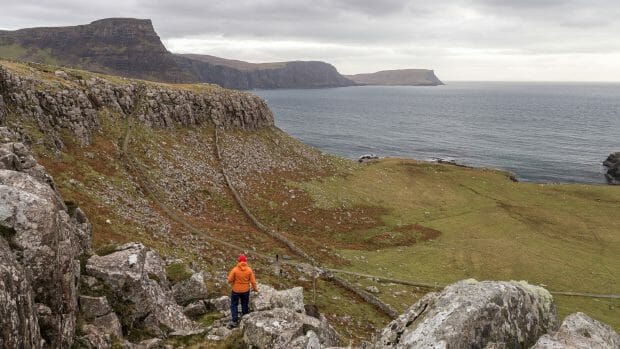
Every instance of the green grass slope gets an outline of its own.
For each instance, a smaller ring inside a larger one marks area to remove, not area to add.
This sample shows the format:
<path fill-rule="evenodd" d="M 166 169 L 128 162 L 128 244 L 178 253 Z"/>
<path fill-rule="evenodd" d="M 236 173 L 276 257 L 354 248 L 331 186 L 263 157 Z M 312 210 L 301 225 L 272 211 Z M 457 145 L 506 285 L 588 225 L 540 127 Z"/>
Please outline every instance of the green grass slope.
<path fill-rule="evenodd" d="M 389 159 L 348 169 L 331 177 L 296 184 L 309 195 L 315 207 L 330 210 L 354 209 L 365 206 L 371 207 L 380 213 L 374 226 L 334 234 L 335 239 L 343 241 L 361 240 L 375 243 L 376 249 L 360 248 L 341 248 L 339 253 L 351 260 L 350 270 L 408 280 L 444 284 L 467 278 L 513 280 L 526 280 L 531 283 L 544 285 L 551 291 L 570 291 L 620 295 L 620 232 L 617 221 L 620 210 L 620 187 L 597 185 L 575 185 L 515 183 L 508 179 L 508 174 L 498 171 L 423 163 L 407 160 Z M 580 310 L 620 329 L 620 300 L 555 296 L 562 316 Z M 428 227 L 433 234 L 424 234 L 424 229 L 408 230 L 402 227 Z"/>

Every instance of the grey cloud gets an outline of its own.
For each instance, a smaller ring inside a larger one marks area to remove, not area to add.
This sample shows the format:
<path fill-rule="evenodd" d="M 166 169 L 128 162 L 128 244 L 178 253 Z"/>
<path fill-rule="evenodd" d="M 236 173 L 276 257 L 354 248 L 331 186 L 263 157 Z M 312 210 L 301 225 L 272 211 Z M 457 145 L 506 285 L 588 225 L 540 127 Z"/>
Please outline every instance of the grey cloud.
<path fill-rule="evenodd" d="M 339 68 L 348 72 L 366 66 L 370 71 L 374 67 L 426 64 L 452 64 L 456 58 L 479 59 L 484 55 L 501 59 L 505 57 L 584 54 L 600 54 L 615 55 L 620 53 L 620 21 L 620 3 L 616 0 L 399 0 L 321 0 L 305 1 L 283 0 L 115 0 L 101 1 L 65 0 L 55 1 L 37 0 L 1 0 L 0 27 L 11 29 L 36 26 L 76 25 L 107 17 L 126 17 L 151 18 L 156 30 L 165 42 L 179 50 L 187 52 L 187 48 L 174 44 L 192 38 L 194 52 L 227 55 L 233 58 L 250 60 L 321 59 L 340 64 Z M 245 48 L 235 43 L 243 40 L 260 41 L 266 44 L 258 48 Z M 211 44 L 218 39 L 221 45 Z M 283 44 L 292 42 L 299 45 Z"/>

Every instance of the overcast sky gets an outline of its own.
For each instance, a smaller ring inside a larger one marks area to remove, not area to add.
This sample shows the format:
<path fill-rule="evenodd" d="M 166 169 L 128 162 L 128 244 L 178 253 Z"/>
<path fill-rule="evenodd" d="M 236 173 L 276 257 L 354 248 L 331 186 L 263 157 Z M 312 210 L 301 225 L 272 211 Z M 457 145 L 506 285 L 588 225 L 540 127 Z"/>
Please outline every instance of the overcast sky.
<path fill-rule="evenodd" d="M 414 1 L 392 0 L 150 0 L 108 0 L 104 1 L 68 0 L 0 0 L 0 28 L 7 29 L 41 26 L 58 26 L 84 24 L 105 17 L 131 17 L 152 19 L 156 30 L 169 50 L 178 53 L 198 53 L 257 62 L 293 60 L 322 60 L 334 64 L 341 73 L 348 74 L 400 68 L 423 68 L 434 69 L 439 78 L 447 81 L 472 80 L 620 81 L 620 0 L 426 0 Z"/>

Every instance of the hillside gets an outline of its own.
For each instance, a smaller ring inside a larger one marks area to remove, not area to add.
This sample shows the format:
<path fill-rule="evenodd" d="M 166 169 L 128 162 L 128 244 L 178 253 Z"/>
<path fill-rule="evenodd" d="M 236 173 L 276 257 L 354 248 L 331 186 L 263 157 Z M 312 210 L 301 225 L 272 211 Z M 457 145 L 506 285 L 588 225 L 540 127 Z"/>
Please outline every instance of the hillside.
<path fill-rule="evenodd" d="M 392 85 L 413 86 L 431 86 L 444 85 L 435 75 L 434 70 L 418 69 L 400 69 L 398 70 L 388 70 L 365 74 L 347 75 L 346 77 L 360 85 L 384 85 L 388 86 Z"/>
<path fill-rule="evenodd" d="M 97 72 L 156 81 L 180 83 L 190 83 L 201 82 L 214 83 L 227 88 L 243 89 L 262 88 L 294 88 L 349 86 L 354 83 L 339 74 L 333 66 L 323 62 L 290 62 L 254 65 L 244 62 L 243 68 L 229 60 L 208 56 L 176 55 L 166 50 L 149 19 L 111 18 L 95 21 L 89 24 L 68 27 L 30 28 L 13 31 L 0 31 L 0 57 L 79 68 Z"/>
<path fill-rule="evenodd" d="M 297 141 L 275 127 L 269 107 L 256 96 L 211 85 L 176 85 L 128 79 L 44 65 L 0 61 L 0 124 L 20 131 L 22 138 L 53 177 L 53 183 L 68 204 L 79 205 L 92 223 L 94 250 L 102 255 L 124 242 L 137 241 L 156 250 L 166 259 L 179 259 L 209 272 L 209 291 L 224 296 L 229 291 L 223 280 L 238 253 L 248 252 L 260 280 L 282 288 L 303 286 L 308 304 L 312 301 L 313 282 L 295 266 L 283 265 L 281 278 L 273 273 L 272 259 L 265 256 L 287 255 L 287 260 L 304 261 L 290 247 L 258 227 L 239 205 L 235 192 L 258 220 L 274 228 L 324 266 L 368 275 L 341 274 L 344 279 L 361 288 L 376 287 L 376 297 L 401 312 L 434 288 L 421 284 L 442 285 L 466 278 L 516 280 L 545 285 L 549 290 L 619 294 L 620 236 L 612 221 L 620 207 L 620 186 L 554 185 L 512 182 L 506 172 L 393 159 L 361 164 L 323 153 Z M 387 324 L 390 318 L 352 293 L 325 279 L 317 279 L 316 305 L 347 340 L 359 343 Z M 620 305 L 617 299 L 571 297 L 555 294 L 561 316 L 580 310 L 619 329 Z M 409 280 L 419 286 L 390 282 L 383 278 Z"/>

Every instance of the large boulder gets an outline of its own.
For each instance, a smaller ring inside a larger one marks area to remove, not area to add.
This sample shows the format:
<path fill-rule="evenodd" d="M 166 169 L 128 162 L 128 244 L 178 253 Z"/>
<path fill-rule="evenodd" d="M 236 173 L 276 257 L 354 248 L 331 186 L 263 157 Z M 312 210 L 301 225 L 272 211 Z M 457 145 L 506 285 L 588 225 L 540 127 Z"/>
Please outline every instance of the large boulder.
<path fill-rule="evenodd" d="M 80 267 L 79 258 L 90 251 L 91 226 L 82 211 L 74 206 L 68 207 L 54 188 L 52 179 L 41 166 L 35 162 L 27 147 L 20 143 L 10 142 L 0 145 L 0 153 L 4 159 L 12 158 L 11 162 L 0 162 L 0 228 L 16 261 L 27 271 L 27 277 L 30 281 L 32 294 L 37 303 L 37 319 L 42 337 L 50 347 L 71 347 L 76 326 L 78 280 L 80 276 Z M 5 129 L 0 129 L 0 135 L 9 134 Z M 9 260 L 1 260 L 1 264 L 10 263 Z"/>
<path fill-rule="evenodd" d="M 329 325 L 324 317 L 318 319 L 292 310 L 287 308 L 277 308 L 271 310 L 254 312 L 243 318 L 241 325 L 244 333 L 243 337 L 246 344 L 253 347 L 261 349 L 266 348 L 306 348 L 308 343 L 313 342 L 318 342 L 321 347 L 325 347 L 334 346 L 338 344 L 340 338 L 337 332 Z"/>
<path fill-rule="evenodd" d="M 607 159 L 602 164 L 607 168 L 607 172 L 605 175 L 607 180 L 609 184 L 620 184 L 620 152 L 616 152 L 609 155 Z"/>
<path fill-rule="evenodd" d="M 172 289 L 175 301 L 180 305 L 185 306 L 193 302 L 202 300 L 207 299 L 208 295 L 207 288 L 205 285 L 204 275 L 200 272 L 194 274 L 188 279 L 180 282 L 174 285 Z"/>
<path fill-rule="evenodd" d="M 582 313 L 575 313 L 566 317 L 558 331 L 548 334 L 542 336 L 531 349 L 564 349 L 568 348 L 573 349 L 620 349 L 620 336 L 609 326 L 593 319 Z"/>
<path fill-rule="evenodd" d="M 299 313 L 304 313 L 304 304 L 303 287 L 296 287 L 284 290 L 277 290 L 270 286 L 263 284 L 259 284 L 259 294 L 252 293 L 253 295 L 250 302 L 251 310 L 258 311 L 267 310 L 277 308 L 286 308 Z"/>
<path fill-rule="evenodd" d="M 379 348 L 483 348 L 488 345 L 511 348 L 527 348 L 533 345 L 540 336 L 557 328 L 558 323 L 555 305 L 551 295 L 545 289 L 522 282 L 506 282 L 465 280 L 448 286 L 439 293 L 430 293 L 426 295 L 399 317 L 383 329 L 375 346 Z"/>
<path fill-rule="evenodd" d="M 117 248 L 115 252 L 104 256 L 91 256 L 86 265 L 86 274 L 96 278 L 104 285 L 113 308 L 118 309 L 125 331 L 130 332 L 137 328 L 146 334 L 157 337 L 164 337 L 170 333 L 183 334 L 195 333 L 198 329 L 197 325 L 183 314 L 183 308 L 176 303 L 169 288 L 162 287 L 162 283 L 168 282 L 161 279 L 163 275 L 155 276 L 148 271 L 160 270 L 164 263 L 158 255 L 141 244 L 137 243 L 128 243 Z"/>

